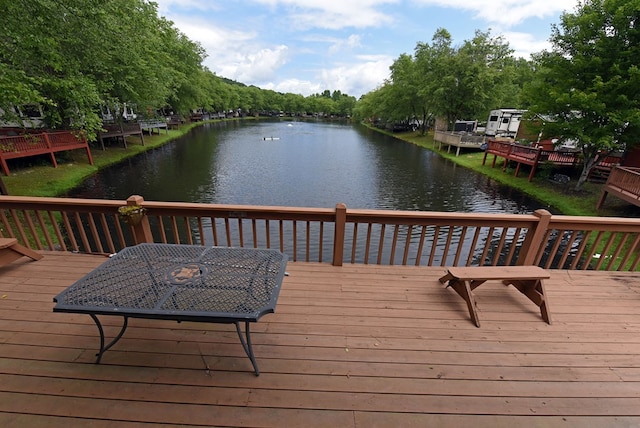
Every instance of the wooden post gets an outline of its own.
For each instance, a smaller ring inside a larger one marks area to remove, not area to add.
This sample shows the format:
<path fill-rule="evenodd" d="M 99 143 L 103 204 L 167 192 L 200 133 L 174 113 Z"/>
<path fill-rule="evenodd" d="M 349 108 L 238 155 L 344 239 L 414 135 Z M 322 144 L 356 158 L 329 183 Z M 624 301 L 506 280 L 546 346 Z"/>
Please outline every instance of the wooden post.
<path fill-rule="evenodd" d="M 532 166 L 531 165 L 531 170 L 528 179 L 529 182 L 531 182 L 533 178 L 537 168 L 540 158 L 542 152 L 542 148 L 538 147 L 534 162 Z"/>
<path fill-rule="evenodd" d="M 153 243 L 153 238 L 148 217 L 144 214 L 140 223 L 136 225 L 131 226 L 133 230 L 135 242 L 136 244 L 143 243 Z M 126 199 L 127 206 L 143 206 L 144 200 L 143 196 L 137 195 L 133 195 Z"/>
<path fill-rule="evenodd" d="M 606 189 L 606 184 L 605 187 L 602 189 L 601 194 L 597 202 L 596 206 L 596 210 L 600 210 L 600 209 L 604 203 L 608 194 L 608 192 Z"/>
<path fill-rule="evenodd" d="M 336 205 L 335 224 L 333 259 L 333 266 L 342 266 L 343 262 L 343 258 L 345 237 L 346 215 L 346 206 L 343 202 Z"/>
<path fill-rule="evenodd" d="M 54 168 L 57 168 L 57 163 L 53 149 L 52 145 L 49 138 L 48 133 L 44 133 L 36 135 L 34 135 L 34 138 L 36 138 L 40 135 L 42 136 L 41 137 L 44 141 L 46 145 L 50 155 Z"/>
<path fill-rule="evenodd" d="M 86 134 L 83 130 L 82 133 L 75 137 L 81 140 L 83 146 L 85 147 L 87 155 L 90 165 L 94 165 L 89 145 L 86 136 Z"/>
<path fill-rule="evenodd" d="M 550 223 L 551 215 L 547 210 L 539 209 L 532 214 L 539 219 L 532 229 L 528 231 L 520 251 L 516 265 L 526 266 L 527 265 L 534 265 L 535 260 L 539 250 L 545 241 L 544 240 Z"/>

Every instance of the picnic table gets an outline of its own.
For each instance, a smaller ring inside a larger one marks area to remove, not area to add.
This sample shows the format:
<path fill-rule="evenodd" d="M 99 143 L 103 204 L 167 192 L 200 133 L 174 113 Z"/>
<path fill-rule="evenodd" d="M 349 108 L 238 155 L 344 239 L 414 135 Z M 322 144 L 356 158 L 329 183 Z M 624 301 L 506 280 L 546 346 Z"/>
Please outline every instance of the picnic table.
<path fill-rule="evenodd" d="M 100 336 L 100 347 L 95 363 L 100 363 L 103 354 L 120 340 L 125 332 L 129 318 L 136 318 L 213 323 L 230 323 L 235 324 L 240 341 L 253 366 L 255 374 L 260 374 L 253 352 L 249 324 L 257 321 L 265 314 L 274 312 L 286 267 L 287 256 L 276 250 L 247 248 L 211 247 L 193 245 L 145 243 L 123 249 L 103 264 L 69 287 L 54 298 L 54 312 L 89 314 L 97 326 Z M 123 324 L 120 331 L 110 343 L 105 344 L 105 334 L 98 315 L 123 316 Z M 240 325 L 243 321 L 245 325 L 244 337 Z"/>

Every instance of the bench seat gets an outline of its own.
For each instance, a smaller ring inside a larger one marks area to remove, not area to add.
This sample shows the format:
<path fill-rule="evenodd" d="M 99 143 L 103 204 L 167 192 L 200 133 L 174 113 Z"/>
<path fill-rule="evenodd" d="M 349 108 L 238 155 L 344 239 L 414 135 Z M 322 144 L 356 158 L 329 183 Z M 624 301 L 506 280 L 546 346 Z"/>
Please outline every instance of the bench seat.
<path fill-rule="evenodd" d="M 479 267 L 449 267 L 447 273 L 438 280 L 443 284 L 448 282 L 447 286 L 452 288 L 466 301 L 471 319 L 477 327 L 481 327 L 477 312 L 477 305 L 473 293 L 474 289 L 489 280 L 500 280 L 506 285 L 512 285 L 540 308 L 542 319 L 551 325 L 551 317 L 548 302 L 545 294 L 543 280 L 550 278 L 549 272 L 537 266 L 483 266 Z"/>

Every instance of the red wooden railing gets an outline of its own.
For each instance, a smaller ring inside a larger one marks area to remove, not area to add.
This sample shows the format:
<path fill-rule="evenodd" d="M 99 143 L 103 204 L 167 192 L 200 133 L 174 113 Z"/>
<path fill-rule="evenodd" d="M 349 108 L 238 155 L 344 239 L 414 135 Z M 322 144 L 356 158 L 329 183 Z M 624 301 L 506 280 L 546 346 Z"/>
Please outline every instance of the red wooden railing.
<path fill-rule="evenodd" d="M 69 131 L 57 131 L 53 132 L 31 133 L 13 136 L 0 136 L 0 162 L 4 174 L 8 176 L 10 173 L 6 160 L 11 159 L 27 157 L 44 154 L 49 154 L 54 167 L 57 167 L 57 162 L 55 156 L 56 152 L 79 149 L 85 149 L 86 151 L 89 163 L 93 166 L 93 161 L 88 143 L 84 135 Z"/>
<path fill-rule="evenodd" d="M 495 140 L 488 140 L 482 164 L 484 165 L 489 154 L 494 155 L 491 167 L 495 167 L 497 157 L 504 157 L 503 172 L 509 161 L 513 161 L 517 163 L 516 169 L 514 174 L 517 178 L 522 164 L 530 165 L 531 169 L 528 178 L 530 182 L 533 178 L 537 168 L 541 163 L 549 162 L 559 166 L 572 166 L 576 165 L 579 159 L 579 153 L 574 151 L 566 150 L 546 150 L 540 147 L 527 146 L 511 142 Z"/>
<path fill-rule="evenodd" d="M 637 206 L 640 206 L 640 168 L 634 167 L 627 167 L 615 166 L 611 172 L 603 189 L 597 205 L 598 210 L 603 205 L 608 194 L 615 196 Z"/>
<path fill-rule="evenodd" d="M 0 237 L 15 237 L 24 245 L 35 250 L 56 250 L 108 254 L 137 243 L 150 242 L 245 247 L 276 248 L 286 253 L 292 261 L 329 262 L 335 265 L 346 263 L 394 264 L 424 266 L 461 266 L 538 265 L 545 268 L 638 271 L 640 264 L 640 219 L 597 217 L 556 216 L 542 210 L 527 215 L 371 210 L 353 210 L 339 203 L 335 208 L 305 208 L 158 202 L 145 201 L 139 196 L 132 196 L 126 201 L 0 196 Z M 147 212 L 138 225 L 127 224 L 118 214 L 118 208 L 126 204 L 141 205 Z"/>

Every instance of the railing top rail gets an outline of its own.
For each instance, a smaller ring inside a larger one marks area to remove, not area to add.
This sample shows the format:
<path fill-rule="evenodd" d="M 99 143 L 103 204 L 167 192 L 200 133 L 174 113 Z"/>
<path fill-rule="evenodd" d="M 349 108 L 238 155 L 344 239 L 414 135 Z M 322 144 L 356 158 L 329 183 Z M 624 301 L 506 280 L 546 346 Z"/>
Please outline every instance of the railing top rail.
<path fill-rule="evenodd" d="M 255 218 L 330 221 L 335 218 L 336 208 L 326 208 L 210 204 L 202 203 L 143 201 L 142 205 L 149 210 L 150 215 L 169 215 L 200 216 L 205 217 L 212 216 L 236 218 Z M 355 222 L 370 223 L 478 225 L 510 226 L 517 225 L 525 227 L 538 221 L 536 214 L 513 214 L 407 211 L 363 209 L 346 209 L 346 221 L 351 223 Z M 117 212 L 118 207 L 128 204 L 126 200 L 38 197 L 0 195 L 0 208 L 61 211 L 102 212 Z M 552 215 L 549 222 L 554 228 L 567 229 L 586 229 L 597 228 L 601 230 L 640 229 L 640 219 L 632 218 Z"/>
<path fill-rule="evenodd" d="M 580 229 L 585 230 L 594 229 L 611 231 L 637 229 L 640 232 L 640 219 L 636 218 L 612 217 L 578 216 L 552 215 L 549 222 L 550 228 L 569 230 L 575 230 Z"/>
<path fill-rule="evenodd" d="M 19 209 L 58 210 L 77 210 L 85 212 L 92 211 L 117 210 L 118 206 L 126 205 L 126 201 L 99 199 L 65 198 L 49 197 L 36 197 L 20 196 L 0 195 L 0 207 Z"/>
<path fill-rule="evenodd" d="M 640 167 L 618 166 L 613 169 L 613 171 L 623 171 L 630 174 L 636 175 L 640 175 Z"/>
<path fill-rule="evenodd" d="M 347 209 L 347 222 L 380 222 L 395 223 L 399 222 L 406 223 L 431 223 L 441 220 L 445 220 L 451 223 L 472 224 L 483 222 L 512 223 L 527 223 L 537 221 L 537 217 L 532 214 L 512 214 L 478 213 L 445 212 L 425 211 L 406 211 L 384 210 L 360 209 Z"/>
<path fill-rule="evenodd" d="M 221 215 L 231 217 L 265 217 L 281 219 L 307 217 L 324 220 L 333 218 L 336 209 L 330 208 L 315 208 L 272 206 L 238 205 L 208 204 L 202 203 L 143 201 L 142 205 L 149 210 L 150 214 L 161 214 L 200 216 Z M 117 208 L 127 204 L 126 200 L 83 199 L 79 198 L 34 197 L 20 196 L 0 195 L 0 207 L 19 209 L 59 210 L 68 211 L 68 210 L 109 212 L 110 211 L 117 212 Z"/>

